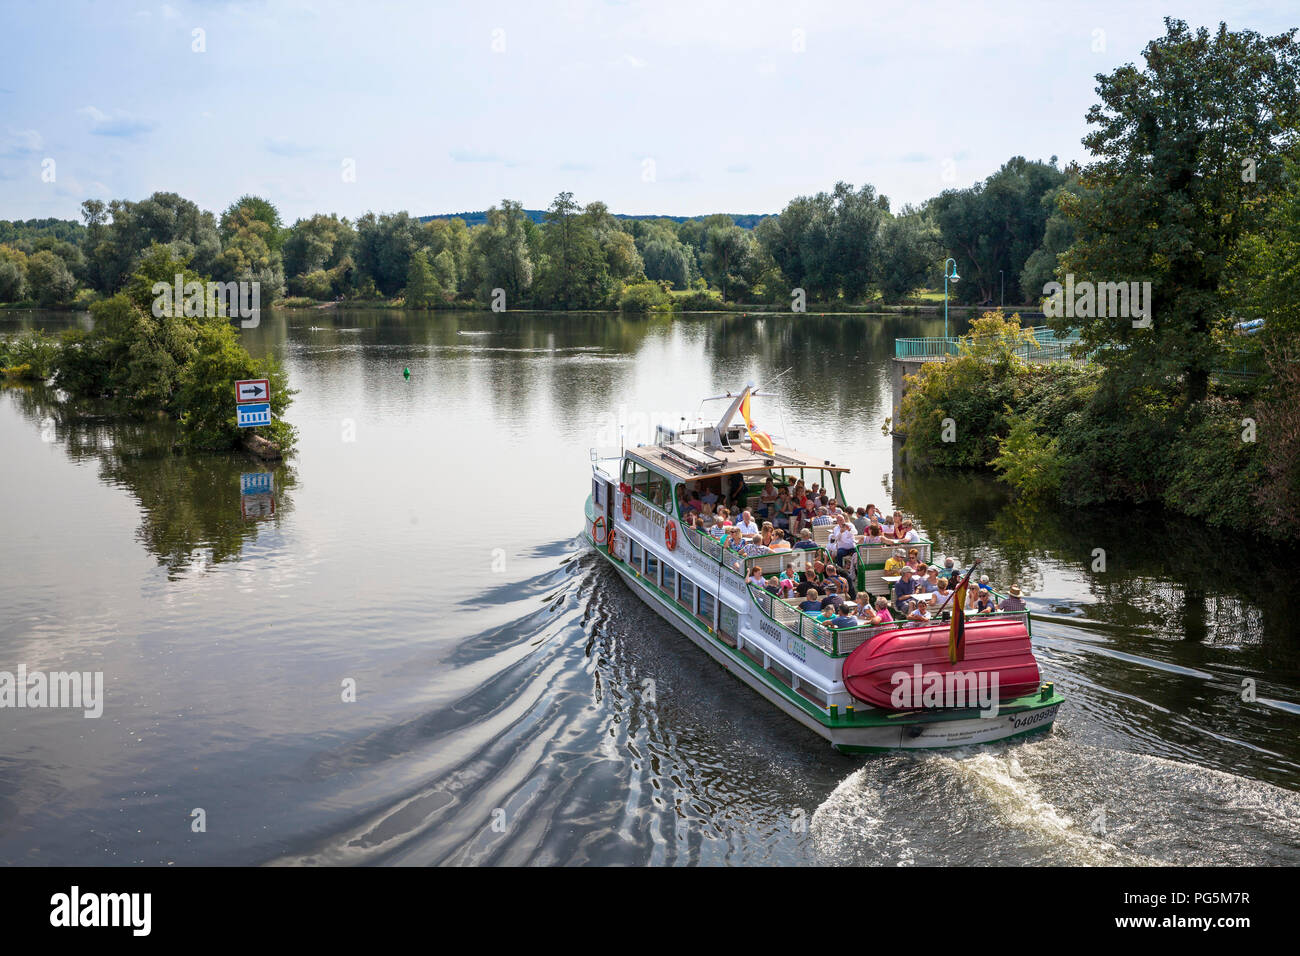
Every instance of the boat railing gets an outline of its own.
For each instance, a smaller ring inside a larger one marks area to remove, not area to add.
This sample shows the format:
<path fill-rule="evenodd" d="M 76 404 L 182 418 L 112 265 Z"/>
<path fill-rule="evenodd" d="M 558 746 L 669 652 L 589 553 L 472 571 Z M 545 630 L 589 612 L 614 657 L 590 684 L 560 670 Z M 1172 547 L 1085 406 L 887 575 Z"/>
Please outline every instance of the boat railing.
<path fill-rule="evenodd" d="M 787 631 L 820 650 L 828 656 L 836 656 L 834 631 L 800 611 L 788 602 L 755 585 L 750 585 L 749 590 L 753 601 L 764 614 Z"/>
<path fill-rule="evenodd" d="M 755 604 L 765 615 L 787 631 L 832 657 L 845 657 L 868 640 L 891 631 L 944 624 L 942 620 L 937 619 L 927 625 L 912 621 L 902 620 L 873 625 L 864 624 L 843 628 L 832 628 L 818 622 L 810 615 L 799 610 L 797 606 L 768 592 L 763 588 L 751 584 L 748 589 Z M 1024 617 L 1028 629 L 1029 615 L 1027 611 L 1000 611 L 977 614 L 967 611 L 967 622 L 1014 617 Z"/>
<path fill-rule="evenodd" d="M 922 539 L 915 542 L 884 543 L 876 544 L 860 544 L 856 546 L 859 561 L 862 566 L 869 569 L 879 566 L 883 566 L 896 550 L 901 548 L 906 552 L 913 548 L 917 548 L 920 559 L 929 563 L 933 549 L 932 542 L 926 539 Z"/>
<path fill-rule="evenodd" d="M 794 548 L 744 559 L 744 574 L 748 578 L 754 567 L 758 567 L 767 575 L 778 575 L 789 567 L 798 572 L 807 569 L 815 561 L 825 561 L 830 560 L 828 552 L 824 548 L 808 549 L 792 549 Z"/>
<path fill-rule="evenodd" d="M 728 552 L 720 540 L 709 534 L 682 524 L 681 529 L 682 536 L 694 546 L 698 551 L 737 574 L 743 573 L 740 569 L 733 565 L 733 561 L 739 562 L 738 554 L 731 560 L 727 560 Z"/>
<path fill-rule="evenodd" d="M 754 565 L 761 567 L 765 573 L 778 574 L 790 565 L 801 571 L 810 560 L 830 560 L 826 549 L 794 549 L 746 558 L 726 547 L 721 540 L 708 533 L 682 525 L 681 533 L 698 551 L 739 576 L 747 577 Z"/>

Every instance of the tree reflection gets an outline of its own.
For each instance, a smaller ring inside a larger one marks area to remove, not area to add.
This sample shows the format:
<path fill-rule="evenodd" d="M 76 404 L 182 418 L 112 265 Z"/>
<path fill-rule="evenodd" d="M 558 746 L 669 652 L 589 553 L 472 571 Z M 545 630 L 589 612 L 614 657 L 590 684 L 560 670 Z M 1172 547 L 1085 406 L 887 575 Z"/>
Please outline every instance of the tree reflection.
<path fill-rule="evenodd" d="M 147 420 L 112 418 L 94 403 L 67 401 L 62 393 L 45 386 L 6 389 L 26 420 L 48 431 L 74 461 L 98 461 L 100 480 L 130 491 L 142 510 L 142 521 L 136 537 L 174 580 L 190 568 L 238 559 L 246 542 L 256 539 L 264 523 L 278 525 L 293 506 L 289 492 L 297 482 L 294 470 L 283 463 L 274 468 L 276 515 L 263 521 L 244 520 L 240 508 L 240 474 L 265 468 L 244 454 L 181 454 L 176 443 L 179 437 L 175 423 L 164 417 Z"/>

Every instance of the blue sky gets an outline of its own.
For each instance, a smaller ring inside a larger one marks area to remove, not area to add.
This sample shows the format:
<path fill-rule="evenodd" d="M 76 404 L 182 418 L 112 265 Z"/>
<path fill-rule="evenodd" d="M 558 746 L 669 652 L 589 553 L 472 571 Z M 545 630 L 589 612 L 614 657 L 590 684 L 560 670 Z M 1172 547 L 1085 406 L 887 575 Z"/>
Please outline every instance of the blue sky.
<path fill-rule="evenodd" d="M 307 0 L 142 3 L 0 0 L 0 218 L 77 217 L 83 198 L 142 198 L 159 189 L 178 192 L 217 213 L 239 194 L 256 193 L 275 201 L 286 222 L 316 212 L 411 211 L 414 215 L 485 208 L 505 196 L 540 209 L 563 189 L 630 214 L 771 213 L 795 196 L 830 189 L 837 180 L 875 184 L 895 208 L 983 179 L 1012 155 L 1087 161 L 1081 142 L 1097 74 L 1136 61 L 1167 13 L 1212 28 L 1218 21 L 1272 35 L 1300 23 L 1300 13 L 1275 3 L 1019 2 L 754 2 L 567 0 L 514 3 L 350 3 Z"/>

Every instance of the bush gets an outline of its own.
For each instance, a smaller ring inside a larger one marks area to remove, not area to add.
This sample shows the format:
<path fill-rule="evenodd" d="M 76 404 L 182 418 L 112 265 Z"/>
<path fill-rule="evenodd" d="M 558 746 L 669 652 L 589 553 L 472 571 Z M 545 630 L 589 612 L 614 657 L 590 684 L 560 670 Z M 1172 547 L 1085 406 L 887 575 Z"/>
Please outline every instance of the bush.
<path fill-rule="evenodd" d="M 669 307 L 671 297 L 665 292 L 658 282 L 647 281 L 628 285 L 622 292 L 618 300 L 618 306 L 621 311 L 643 313 L 662 310 Z"/>
<path fill-rule="evenodd" d="M 46 337 L 44 332 L 28 332 L 0 340 L 0 370 L 7 378 L 34 381 L 44 381 L 54 374 L 60 350 L 58 340 Z"/>
<path fill-rule="evenodd" d="M 720 294 L 716 292 L 698 288 L 688 294 L 673 297 L 672 304 L 673 309 L 680 311 L 717 311 L 722 309 L 723 305 Z"/>
<path fill-rule="evenodd" d="M 1056 495 L 1060 489 L 1064 473 L 1064 465 L 1056 439 L 1037 433 L 1033 421 L 1026 418 L 1015 418 L 1007 437 L 998 441 L 998 454 L 991 463 L 1002 479 L 1011 485 L 1025 498 L 1034 499 Z"/>

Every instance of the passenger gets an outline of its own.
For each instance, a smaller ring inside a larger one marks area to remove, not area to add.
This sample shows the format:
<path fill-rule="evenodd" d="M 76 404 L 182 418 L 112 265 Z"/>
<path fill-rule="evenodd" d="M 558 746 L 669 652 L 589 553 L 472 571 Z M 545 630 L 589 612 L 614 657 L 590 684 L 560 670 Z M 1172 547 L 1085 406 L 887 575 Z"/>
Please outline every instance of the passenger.
<path fill-rule="evenodd" d="M 868 504 L 865 510 L 868 519 L 868 523 L 874 522 L 878 524 L 883 524 L 886 518 L 883 512 L 873 504 Z"/>
<path fill-rule="evenodd" d="M 905 558 L 907 553 L 902 549 L 896 549 L 891 557 L 886 560 L 883 572 L 884 576 L 897 576 L 906 563 Z"/>
<path fill-rule="evenodd" d="M 931 619 L 930 607 L 928 602 L 917 602 L 913 609 L 908 613 L 907 618 L 909 621 L 919 623 L 929 623 Z"/>
<path fill-rule="evenodd" d="M 949 579 L 943 577 L 940 571 L 937 581 L 937 588 L 935 602 L 935 607 L 950 610 L 951 608 L 947 607 L 954 592 L 949 587 Z"/>
<path fill-rule="evenodd" d="M 809 505 L 808 497 L 802 480 L 798 480 L 791 494 L 792 503 L 791 522 L 791 531 L 797 534 L 801 529 L 807 516 Z"/>
<path fill-rule="evenodd" d="M 816 515 L 810 523 L 813 527 L 825 526 L 833 524 L 833 519 L 825 506 L 819 506 L 816 510 Z"/>
<path fill-rule="evenodd" d="M 814 618 L 817 622 L 826 626 L 830 626 L 836 615 L 836 611 L 833 605 L 828 605 L 823 607 L 819 614 Z"/>
<path fill-rule="evenodd" d="M 788 488 L 782 487 L 773 509 L 771 517 L 775 524 L 781 528 L 790 528 L 792 515 L 794 508 Z"/>
<path fill-rule="evenodd" d="M 715 510 L 719 500 L 719 496 L 713 490 L 711 487 L 705 487 L 703 493 L 699 495 L 700 499 L 703 504 L 708 505 Z"/>
<path fill-rule="evenodd" d="M 918 590 L 922 590 L 928 593 L 937 593 L 939 590 L 939 568 L 936 566 L 930 566 L 927 570 L 927 574 L 925 579 L 922 583 L 918 585 Z"/>
<path fill-rule="evenodd" d="M 749 576 L 746 579 L 747 584 L 752 586 L 765 587 L 767 583 L 762 568 L 755 564 L 751 569 Z"/>
<path fill-rule="evenodd" d="M 875 615 L 875 623 L 880 624 L 891 623 L 893 619 L 887 598 L 883 597 L 876 598 Z"/>
<path fill-rule="evenodd" d="M 788 598 L 795 595 L 798 582 L 797 574 L 792 566 L 787 566 L 783 570 L 778 579 L 778 587 L 783 598 Z"/>
<path fill-rule="evenodd" d="M 946 580 L 950 580 L 955 572 L 955 560 L 951 557 L 945 557 L 944 569 L 940 571 L 939 578 Z"/>
<path fill-rule="evenodd" d="M 703 503 L 700 499 L 698 492 L 692 491 L 688 497 L 686 506 L 689 511 L 693 513 L 702 513 L 704 507 Z"/>
<path fill-rule="evenodd" d="M 976 613 L 990 613 L 998 610 L 997 603 L 991 590 L 985 590 L 980 588 L 976 588 L 971 591 L 976 596 L 975 603 L 975 609 Z"/>
<path fill-rule="evenodd" d="M 856 627 L 861 623 L 856 616 L 856 603 L 849 601 L 845 601 L 840 606 L 836 615 L 832 620 L 830 626 L 838 629 L 843 628 Z"/>
<path fill-rule="evenodd" d="M 907 543 L 914 543 L 920 540 L 919 534 L 915 530 L 910 519 L 903 519 L 901 527 L 901 531 L 898 537 L 900 541 Z"/>
<path fill-rule="evenodd" d="M 759 532 L 759 528 L 755 523 L 750 511 L 744 510 L 740 520 L 736 525 L 743 534 L 752 535 L 757 535 Z"/>
<path fill-rule="evenodd" d="M 867 516 L 866 509 L 860 507 L 856 509 L 856 513 L 852 521 L 854 527 L 857 534 L 864 534 L 869 523 L 869 519 Z"/>
<path fill-rule="evenodd" d="M 895 606 L 901 615 L 906 616 L 916 590 L 916 583 L 913 576 L 913 571 L 910 566 L 904 565 L 900 572 L 900 580 L 894 584 Z"/>
<path fill-rule="evenodd" d="M 776 529 L 773 534 L 773 540 L 769 546 L 771 550 L 775 552 L 791 550 L 791 544 L 785 537 L 784 531 Z"/>
<path fill-rule="evenodd" d="M 764 521 L 761 527 L 760 536 L 760 543 L 770 548 L 775 537 L 775 530 L 771 521 Z"/>
<path fill-rule="evenodd" d="M 698 523 L 697 514 L 693 511 L 688 510 L 685 514 L 683 519 L 685 526 L 698 531 Z"/>
<path fill-rule="evenodd" d="M 1007 597 L 999 604 L 999 610 L 1009 612 L 1022 612 L 1026 610 L 1026 606 L 1022 598 L 1022 593 L 1019 585 L 1013 584 L 1009 589 Z"/>
<path fill-rule="evenodd" d="M 772 512 L 779 498 L 779 492 L 772 477 L 769 476 L 766 480 L 760 496 L 760 512 L 764 518 L 770 520 L 772 517 Z"/>
<path fill-rule="evenodd" d="M 881 527 L 877 524 L 870 524 L 862 536 L 861 544 L 866 545 L 877 545 L 885 543 Z"/>
<path fill-rule="evenodd" d="M 779 584 L 779 579 L 776 577 L 769 577 L 765 586 L 765 589 L 774 596 L 781 597 L 781 590 Z"/>
<path fill-rule="evenodd" d="M 895 531 L 892 516 L 882 516 L 880 523 L 882 530 L 882 534 L 886 539 L 893 540 L 895 537 Z"/>
<path fill-rule="evenodd" d="M 797 549 L 810 550 L 816 550 L 817 546 L 809 529 L 806 528 L 799 532 L 800 536 L 800 540 L 793 546 Z"/>
<path fill-rule="evenodd" d="M 856 553 L 855 538 L 852 525 L 844 521 L 839 525 L 833 540 L 836 548 L 836 560 L 842 563 Z"/>
<path fill-rule="evenodd" d="M 804 601 L 798 605 L 800 611 L 811 614 L 819 613 L 822 609 L 822 604 L 819 593 L 815 588 L 810 588 L 806 593 Z"/>

